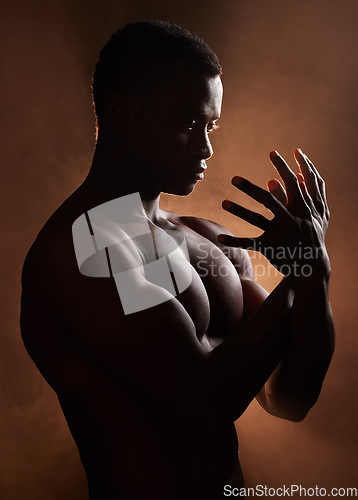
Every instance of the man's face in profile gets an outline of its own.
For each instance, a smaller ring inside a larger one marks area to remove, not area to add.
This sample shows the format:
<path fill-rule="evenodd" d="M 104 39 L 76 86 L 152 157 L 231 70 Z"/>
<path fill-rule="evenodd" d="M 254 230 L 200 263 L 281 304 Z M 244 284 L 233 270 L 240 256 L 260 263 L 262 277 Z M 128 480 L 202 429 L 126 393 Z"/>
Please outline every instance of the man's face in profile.
<path fill-rule="evenodd" d="M 158 192 L 164 192 L 180 195 L 189 194 L 194 188 L 197 182 L 203 178 L 203 173 L 206 167 L 206 161 L 212 156 L 213 152 L 210 142 L 210 136 L 220 116 L 223 90 L 220 77 L 209 77 L 192 70 L 178 68 L 170 74 L 151 90 L 150 96 L 144 104 L 133 129 L 131 130 L 127 146 L 133 167 L 138 169 L 138 175 L 144 176 L 148 188 Z"/>

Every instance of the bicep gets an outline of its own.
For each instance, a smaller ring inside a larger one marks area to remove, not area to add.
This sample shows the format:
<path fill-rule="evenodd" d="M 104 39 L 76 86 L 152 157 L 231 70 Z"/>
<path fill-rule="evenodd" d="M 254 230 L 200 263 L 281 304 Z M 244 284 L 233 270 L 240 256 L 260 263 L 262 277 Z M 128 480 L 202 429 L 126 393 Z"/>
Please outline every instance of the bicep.
<path fill-rule="evenodd" d="M 178 407 L 184 406 L 186 398 L 190 399 L 198 374 L 205 372 L 208 356 L 197 339 L 195 327 L 189 315 L 179 301 L 164 289 L 147 281 L 139 270 L 131 286 L 138 296 L 155 296 L 162 301 L 156 305 L 125 315 L 114 278 L 93 278 L 77 275 L 67 293 L 63 293 L 62 297 L 57 296 L 58 306 L 62 311 L 70 333 L 79 347 L 81 353 L 114 382 L 138 394 L 150 404 L 171 415 L 178 411 Z"/>

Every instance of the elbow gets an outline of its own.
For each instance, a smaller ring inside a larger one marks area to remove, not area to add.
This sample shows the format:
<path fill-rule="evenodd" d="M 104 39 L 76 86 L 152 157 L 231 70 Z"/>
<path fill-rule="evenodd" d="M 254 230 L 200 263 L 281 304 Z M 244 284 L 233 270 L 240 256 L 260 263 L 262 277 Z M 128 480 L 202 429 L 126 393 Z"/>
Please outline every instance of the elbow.
<path fill-rule="evenodd" d="M 276 417 L 289 421 L 297 423 L 302 422 L 306 417 L 313 405 L 287 405 L 283 406 L 266 409 L 267 412 Z"/>
<path fill-rule="evenodd" d="M 321 371 L 313 373 L 311 372 L 309 377 L 305 377 L 305 379 L 295 380 L 292 383 L 273 387 L 272 384 L 266 392 L 266 403 L 268 412 L 280 418 L 294 422 L 302 422 L 316 403 L 320 395 L 322 389 L 324 378 L 327 368 L 321 370 Z"/>
<path fill-rule="evenodd" d="M 294 394 L 286 395 L 286 397 L 280 397 L 272 398 L 268 405 L 265 409 L 271 414 L 279 418 L 293 422 L 302 422 L 307 416 L 311 409 L 316 403 L 321 391 L 317 391 L 314 393 L 302 395 Z"/>
<path fill-rule="evenodd" d="M 321 386 L 316 392 L 305 398 L 299 401 L 299 404 L 295 407 L 290 420 L 296 422 L 300 422 L 304 420 L 317 401 L 321 391 Z"/>
<path fill-rule="evenodd" d="M 313 405 L 312 406 L 300 407 L 301 408 L 289 409 L 288 411 L 284 412 L 280 415 L 280 417 L 285 419 L 286 420 L 297 423 L 302 422 L 306 417 Z"/>

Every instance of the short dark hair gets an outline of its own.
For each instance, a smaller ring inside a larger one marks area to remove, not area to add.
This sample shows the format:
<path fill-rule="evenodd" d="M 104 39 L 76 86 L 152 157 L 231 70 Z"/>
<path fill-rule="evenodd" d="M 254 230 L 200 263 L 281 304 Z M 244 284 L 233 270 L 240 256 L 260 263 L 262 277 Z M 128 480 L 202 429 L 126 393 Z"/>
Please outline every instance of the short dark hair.
<path fill-rule="evenodd" d="M 92 81 L 92 93 L 95 112 L 97 119 L 97 124 L 101 123 L 104 111 L 105 97 L 112 91 L 118 91 L 129 95 L 138 94 L 161 78 L 179 63 L 183 63 L 187 66 L 210 77 L 220 76 L 222 70 L 216 55 L 201 38 L 178 26 L 161 21 L 148 20 L 135 22 L 127 25 L 114 33 L 100 52 L 99 59 L 94 71 Z"/>

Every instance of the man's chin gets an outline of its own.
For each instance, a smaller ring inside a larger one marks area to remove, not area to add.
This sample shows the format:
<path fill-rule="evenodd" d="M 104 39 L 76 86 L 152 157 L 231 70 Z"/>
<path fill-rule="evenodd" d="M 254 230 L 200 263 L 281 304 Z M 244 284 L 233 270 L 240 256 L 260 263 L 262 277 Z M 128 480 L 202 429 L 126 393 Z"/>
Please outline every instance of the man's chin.
<path fill-rule="evenodd" d="M 186 196 L 192 193 L 194 190 L 197 184 L 197 182 L 188 184 L 184 185 L 180 185 L 178 183 L 175 187 L 173 186 L 167 188 L 162 191 L 163 193 L 178 196 Z"/>

